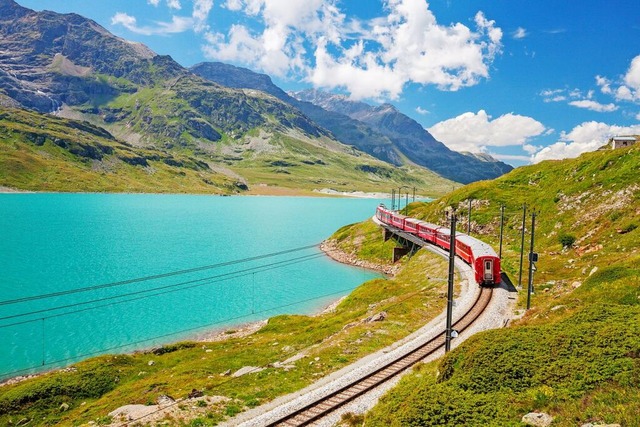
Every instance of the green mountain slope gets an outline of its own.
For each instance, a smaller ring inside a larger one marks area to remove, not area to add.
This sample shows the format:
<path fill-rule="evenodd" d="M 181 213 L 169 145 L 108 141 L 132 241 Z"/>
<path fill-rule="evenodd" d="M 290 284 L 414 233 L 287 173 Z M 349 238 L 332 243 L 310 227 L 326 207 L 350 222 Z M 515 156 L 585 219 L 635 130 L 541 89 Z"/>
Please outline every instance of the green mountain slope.
<path fill-rule="evenodd" d="M 86 122 L 0 106 L 0 186 L 33 191 L 154 192 L 226 194 L 246 191 L 253 186 L 256 192 L 264 192 L 273 187 L 291 188 L 301 193 L 328 187 L 338 191 L 388 191 L 388 186 L 409 185 L 424 189 L 429 194 L 444 193 L 453 184 L 423 169 L 405 167 L 396 168 L 326 138 L 293 137 L 275 132 L 269 134 L 263 129 L 249 132 L 240 144 L 234 141 L 223 140 L 214 145 L 205 145 L 193 150 L 173 146 L 167 138 L 167 147 L 135 146 L 121 141 L 102 128 Z M 161 98 L 149 90 L 150 101 L 162 108 Z M 142 119 L 138 122 L 150 127 L 155 125 Z"/>
<path fill-rule="evenodd" d="M 0 0 L 0 41 L 12 55 L 0 55 L 0 105 L 9 108 L 19 107 L 90 123 L 106 130 L 130 150 L 150 150 L 168 156 L 192 159 L 203 168 L 193 179 L 173 179 L 162 174 L 152 177 L 140 170 L 147 164 L 128 163 L 132 168 L 107 168 L 109 173 L 101 175 L 92 170 L 86 157 L 72 152 L 70 157 L 36 150 L 28 144 L 19 146 L 31 152 L 16 156 L 4 155 L 2 161 L 6 165 L 2 185 L 20 189 L 60 191 L 162 191 L 227 193 L 248 188 L 259 193 L 280 191 L 268 187 L 283 187 L 288 191 L 309 192 L 327 187 L 337 191 L 384 191 L 404 185 L 415 187 L 423 194 L 441 194 L 452 187 L 451 182 L 421 167 L 410 166 L 396 170 L 389 164 L 375 159 L 336 141 L 332 135 L 294 107 L 272 96 L 257 90 L 228 88 L 196 76 L 167 56 L 157 55 L 143 45 L 118 38 L 94 22 L 75 14 L 60 14 L 48 11 L 38 12 L 22 7 L 12 0 Z M 62 122 L 53 117 L 56 129 L 50 139 L 57 140 Z M 7 116 L 5 122 L 8 129 L 14 128 Z M 42 133 L 51 127 L 45 124 Z M 109 160 L 112 153 L 104 153 Z"/>
<path fill-rule="evenodd" d="M 85 122 L 74 121 L 17 109 L 0 108 L 0 185 L 24 190 L 45 191 L 171 192 L 176 193 L 224 193 L 240 191 L 245 185 L 211 169 L 206 162 L 190 156 L 152 148 L 139 148 L 119 141 L 106 131 Z"/>
<path fill-rule="evenodd" d="M 402 381 L 366 418 L 366 426 L 437 425 L 521 425 L 522 416 L 531 411 L 545 412 L 555 417 L 553 426 L 573 426 L 589 423 L 616 423 L 626 426 L 640 426 L 640 251 L 640 185 L 637 178 L 640 167 L 640 146 L 626 149 L 583 154 L 579 159 L 543 163 L 516 170 L 497 180 L 469 185 L 428 206 L 411 205 L 410 215 L 438 221 L 445 206 L 459 205 L 463 213 L 467 198 L 475 198 L 472 225 L 475 234 L 497 246 L 500 204 L 505 204 L 507 213 L 504 268 L 517 285 L 522 214 L 518 209 L 524 203 L 537 212 L 535 249 L 540 255 L 535 275 L 532 308 L 510 328 L 486 332 L 471 338 L 439 362 L 423 366 Z M 520 291 L 521 307 L 527 294 Z M 523 284 L 528 280 L 525 266 Z"/>

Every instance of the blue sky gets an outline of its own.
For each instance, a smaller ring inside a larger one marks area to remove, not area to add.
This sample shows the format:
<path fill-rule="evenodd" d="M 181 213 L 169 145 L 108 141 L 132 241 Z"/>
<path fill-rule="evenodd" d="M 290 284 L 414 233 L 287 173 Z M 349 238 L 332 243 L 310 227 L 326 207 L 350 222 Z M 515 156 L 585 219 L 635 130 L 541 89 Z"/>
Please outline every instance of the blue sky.
<path fill-rule="evenodd" d="M 100 1 L 74 0 L 17 0 L 21 5 L 35 9 L 77 13 L 92 19 L 120 37 L 144 43 L 159 54 L 167 54 L 186 67 L 205 61 L 222 61 L 269 74 L 277 85 L 288 91 L 313 87 L 344 94 L 373 104 L 389 102 L 419 122 L 439 140 L 459 151 L 486 152 L 515 166 L 551 159 L 573 157 L 601 146 L 611 135 L 640 134 L 640 2 L 636 0 L 582 0 L 578 1 L 524 0 L 348 0 L 120 0 Z"/>

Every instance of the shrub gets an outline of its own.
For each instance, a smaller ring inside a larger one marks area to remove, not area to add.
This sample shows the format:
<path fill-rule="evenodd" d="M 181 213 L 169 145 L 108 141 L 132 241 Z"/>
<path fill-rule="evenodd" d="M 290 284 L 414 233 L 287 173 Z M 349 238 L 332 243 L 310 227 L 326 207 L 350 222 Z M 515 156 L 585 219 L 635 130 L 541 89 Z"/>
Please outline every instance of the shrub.
<path fill-rule="evenodd" d="M 563 232 L 558 235 L 558 240 L 561 245 L 565 248 L 571 247 L 575 242 L 577 238 L 573 235 L 566 233 Z"/>

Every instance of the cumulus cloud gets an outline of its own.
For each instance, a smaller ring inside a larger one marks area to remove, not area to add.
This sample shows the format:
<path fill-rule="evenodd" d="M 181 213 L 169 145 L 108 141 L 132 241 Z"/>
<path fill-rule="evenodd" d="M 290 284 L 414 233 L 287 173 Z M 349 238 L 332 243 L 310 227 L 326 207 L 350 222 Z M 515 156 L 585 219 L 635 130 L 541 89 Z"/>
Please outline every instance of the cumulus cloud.
<path fill-rule="evenodd" d="M 116 13 L 111 19 L 111 25 L 122 25 L 128 30 L 135 33 L 149 36 L 152 35 L 165 35 L 184 32 L 190 30 L 200 33 L 210 30 L 207 21 L 213 5 L 213 0 L 193 0 L 193 8 L 191 17 L 180 16 L 172 15 L 171 22 L 154 21 L 152 25 L 138 25 L 137 18 L 128 14 L 120 12 Z M 166 6 L 171 10 L 181 10 L 182 6 L 179 0 L 166 0 Z M 161 0 L 147 0 L 147 4 L 158 7 Z"/>
<path fill-rule="evenodd" d="M 588 99 L 582 100 L 569 102 L 569 105 L 575 106 L 575 107 L 587 109 L 598 112 L 612 112 L 617 110 L 619 108 L 615 104 L 609 103 L 611 104 L 602 104 L 592 100 Z"/>
<path fill-rule="evenodd" d="M 603 76 L 597 75 L 596 78 L 596 83 L 602 93 L 614 97 L 616 101 L 635 102 L 640 101 L 640 54 L 632 59 L 629 67 L 625 74 L 620 78 L 613 80 Z"/>
<path fill-rule="evenodd" d="M 533 147 L 528 143 L 529 139 L 543 134 L 546 130 L 545 126 L 533 118 L 509 113 L 492 120 L 490 116 L 483 109 L 476 113 L 468 112 L 454 118 L 438 123 L 427 130 L 433 135 L 433 136 L 453 150 L 460 151 L 480 152 L 487 151 L 488 147 L 522 146 L 529 150 Z"/>
<path fill-rule="evenodd" d="M 414 110 L 419 114 L 421 115 L 425 115 L 429 114 L 429 111 L 419 106 Z"/>
<path fill-rule="evenodd" d="M 147 35 L 164 35 L 183 32 L 193 27 L 193 19 L 190 17 L 183 17 L 173 16 L 171 22 L 154 22 L 155 26 L 138 26 L 136 18 L 125 13 L 119 12 L 112 17 L 111 22 L 112 25 L 121 25 L 130 31 L 138 34 Z"/>
<path fill-rule="evenodd" d="M 531 162 L 536 163 L 545 160 L 555 159 L 574 158 L 585 152 L 594 151 L 606 144 L 609 138 L 617 135 L 640 134 L 640 125 L 630 126 L 621 126 L 611 125 L 600 122 L 591 121 L 582 123 L 569 132 L 562 132 L 559 141 L 540 150 L 531 157 Z"/>
<path fill-rule="evenodd" d="M 241 62 L 277 76 L 300 75 L 317 87 L 345 89 L 354 98 L 398 98 L 407 82 L 437 86 L 441 89 L 454 91 L 466 86 L 471 86 L 488 77 L 491 62 L 501 51 L 502 30 L 480 12 L 474 16 L 475 30 L 461 24 L 439 25 L 428 4 L 421 0 L 389 0 L 385 2 L 385 14 L 366 21 L 356 20 L 346 21 L 345 15 L 339 10 L 339 0 L 225 0 L 223 7 L 243 14 L 259 25 L 259 31 L 243 25 L 243 46 L 250 46 L 254 55 L 247 60 L 246 50 L 239 51 L 236 58 L 229 57 L 237 41 L 238 27 L 231 32 L 209 34 L 205 54 L 212 59 Z M 307 53 L 313 53 L 313 59 L 307 59 Z"/>

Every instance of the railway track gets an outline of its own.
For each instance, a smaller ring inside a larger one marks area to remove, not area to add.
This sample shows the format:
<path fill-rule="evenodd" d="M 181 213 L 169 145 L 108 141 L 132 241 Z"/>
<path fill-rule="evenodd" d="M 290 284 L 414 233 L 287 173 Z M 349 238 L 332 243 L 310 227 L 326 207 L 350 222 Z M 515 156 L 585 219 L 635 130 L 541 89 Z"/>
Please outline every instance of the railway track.
<path fill-rule="evenodd" d="M 327 415 L 342 406 L 391 379 L 441 348 L 445 346 L 445 332 L 442 332 L 431 340 L 389 362 L 380 368 L 309 404 L 267 425 L 268 426 L 305 426 Z M 481 292 L 472 307 L 454 324 L 454 328 L 460 333 L 471 325 L 484 311 L 491 299 L 493 292 L 492 288 L 481 288 Z"/>

